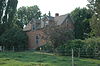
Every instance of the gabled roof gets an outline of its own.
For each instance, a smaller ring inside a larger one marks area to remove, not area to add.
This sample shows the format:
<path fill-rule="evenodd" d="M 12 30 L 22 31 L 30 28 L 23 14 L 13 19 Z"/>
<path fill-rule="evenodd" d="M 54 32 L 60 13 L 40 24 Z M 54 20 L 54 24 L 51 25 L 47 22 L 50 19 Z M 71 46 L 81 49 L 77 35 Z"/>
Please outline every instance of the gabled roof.
<path fill-rule="evenodd" d="M 68 14 L 64 14 L 66 15 L 56 16 L 54 19 L 57 24 L 57 25 L 61 25 L 68 16 Z"/>
<path fill-rule="evenodd" d="M 50 21 L 54 21 L 54 17 L 50 16 L 47 16 L 47 19 Z"/>
<path fill-rule="evenodd" d="M 36 19 L 32 18 L 32 19 L 25 27 L 24 29 L 23 27 L 23 31 L 30 31 L 31 30 L 34 23 L 38 23 L 37 24 L 39 23 L 40 25 L 41 21 L 41 20 Z"/>
<path fill-rule="evenodd" d="M 52 21 L 56 22 L 57 25 L 60 25 L 64 23 L 66 19 L 69 20 L 70 18 L 73 24 L 74 22 L 71 17 L 70 14 L 66 14 L 64 15 L 54 17 L 50 16 L 46 16 L 46 17 L 40 20 L 36 19 L 33 18 L 29 23 L 30 24 L 25 25 L 27 26 L 23 29 L 23 31 L 27 31 L 33 29 L 31 28 L 32 24 L 36 23 L 40 23 L 41 24 L 41 28 L 45 27 L 44 26 L 45 21 L 44 23 L 45 19 L 50 21 L 51 23 Z"/>
<path fill-rule="evenodd" d="M 28 23 L 23 29 L 23 31 L 30 31 L 31 29 L 32 24 L 30 23 Z"/>

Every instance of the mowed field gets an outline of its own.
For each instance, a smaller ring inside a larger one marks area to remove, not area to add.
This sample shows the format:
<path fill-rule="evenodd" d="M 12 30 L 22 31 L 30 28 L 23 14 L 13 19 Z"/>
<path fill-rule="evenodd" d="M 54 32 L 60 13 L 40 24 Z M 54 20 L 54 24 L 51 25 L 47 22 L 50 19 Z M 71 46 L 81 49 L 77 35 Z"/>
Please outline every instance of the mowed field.
<path fill-rule="evenodd" d="M 65 56 L 59 56 L 47 53 L 39 52 L 0 52 L 0 66 L 71 66 L 72 61 L 71 57 Z M 75 66 L 100 66 L 100 60 L 92 59 L 82 58 L 78 59 L 80 58 L 74 58 L 74 62 Z"/>

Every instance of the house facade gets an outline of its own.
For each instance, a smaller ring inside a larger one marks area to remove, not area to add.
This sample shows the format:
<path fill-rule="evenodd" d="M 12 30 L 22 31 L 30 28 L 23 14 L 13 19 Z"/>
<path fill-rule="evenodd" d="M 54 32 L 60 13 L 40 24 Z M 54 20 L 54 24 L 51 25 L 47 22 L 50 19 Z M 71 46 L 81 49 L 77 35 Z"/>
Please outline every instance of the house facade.
<path fill-rule="evenodd" d="M 46 36 L 43 30 L 45 30 L 43 29 L 49 26 L 52 26 L 50 27 L 55 26 L 64 26 L 67 28 L 65 29 L 72 30 L 73 32 L 74 28 L 74 22 L 71 17 L 70 14 L 61 15 L 59 16 L 58 12 L 57 14 L 56 12 L 55 17 L 49 16 L 51 15 L 47 16 L 46 16 L 40 20 L 36 19 L 33 18 L 26 26 L 23 30 L 24 31 L 25 31 L 28 37 L 28 48 L 31 49 L 36 49 L 36 48 L 45 44 L 46 44 L 47 41 Z"/>

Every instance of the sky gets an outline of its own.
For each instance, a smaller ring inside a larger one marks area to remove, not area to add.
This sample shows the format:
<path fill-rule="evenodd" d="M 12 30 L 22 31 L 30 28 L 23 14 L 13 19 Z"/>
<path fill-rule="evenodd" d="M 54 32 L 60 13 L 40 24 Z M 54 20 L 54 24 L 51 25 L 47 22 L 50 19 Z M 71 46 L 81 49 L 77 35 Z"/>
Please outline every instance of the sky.
<path fill-rule="evenodd" d="M 87 3 L 88 4 L 87 0 L 18 0 L 18 4 L 17 8 L 24 6 L 31 6 L 38 5 L 40 9 L 40 12 L 41 10 L 42 14 L 45 14 L 46 13 L 47 15 L 50 10 L 52 16 L 56 15 L 55 14 L 55 13 L 59 13 L 61 15 L 69 13 L 75 9 L 77 7 L 82 7 L 80 8 L 85 7 L 86 7 Z"/>

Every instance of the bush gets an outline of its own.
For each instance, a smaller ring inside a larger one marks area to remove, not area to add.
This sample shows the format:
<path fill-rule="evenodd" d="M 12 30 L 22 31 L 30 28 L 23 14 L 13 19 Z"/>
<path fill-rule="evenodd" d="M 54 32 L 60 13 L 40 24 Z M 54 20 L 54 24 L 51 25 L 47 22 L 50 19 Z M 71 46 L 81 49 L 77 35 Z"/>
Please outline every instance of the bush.
<path fill-rule="evenodd" d="M 100 59 L 99 55 L 100 57 L 100 38 L 98 37 L 94 38 L 96 37 L 92 38 L 89 38 L 84 40 L 84 42 L 86 45 L 86 55 L 87 57 L 98 58 Z"/>
<path fill-rule="evenodd" d="M 100 59 L 99 55 L 100 57 L 100 38 L 89 38 L 84 40 L 75 39 L 77 40 L 72 40 L 63 45 L 60 46 L 56 48 L 57 52 L 61 55 L 64 55 L 71 56 L 71 51 L 73 48 L 74 52 L 74 56 L 79 57 L 84 57 L 91 58 L 95 58 Z"/>
<path fill-rule="evenodd" d="M 12 28 L 4 32 L 0 37 L 0 42 L 1 46 L 4 46 L 5 48 L 5 50 L 10 50 L 21 51 L 27 49 L 27 47 L 28 41 L 27 43 L 28 38 L 25 32 L 21 31 L 23 30 L 17 27 L 12 27 Z"/>
<path fill-rule="evenodd" d="M 79 39 L 75 40 L 72 40 L 63 45 L 62 45 L 57 48 L 58 54 L 59 52 L 62 56 L 63 55 L 71 56 L 72 51 L 71 53 L 73 47 L 75 55 L 76 56 L 78 56 L 79 49 L 81 49 L 82 48 L 84 44 L 83 44 L 82 40 L 77 40 Z"/>

